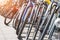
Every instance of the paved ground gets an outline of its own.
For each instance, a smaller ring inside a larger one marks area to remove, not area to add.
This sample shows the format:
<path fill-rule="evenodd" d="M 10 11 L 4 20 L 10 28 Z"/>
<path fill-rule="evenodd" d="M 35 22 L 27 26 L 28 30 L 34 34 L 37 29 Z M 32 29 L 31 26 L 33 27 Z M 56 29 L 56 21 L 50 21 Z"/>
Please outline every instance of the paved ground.
<path fill-rule="evenodd" d="M 15 29 L 10 25 L 8 26 L 4 25 L 4 17 L 0 16 L 0 40 L 18 40 L 17 37 Z M 54 34 L 55 37 L 54 36 L 52 40 L 60 40 L 60 31 L 59 33 L 55 33 L 55 36 Z M 24 33 L 27 32 L 27 30 L 26 32 L 27 28 L 23 29 L 25 30 Z M 26 34 L 21 35 L 24 36 L 26 36 Z M 32 37 L 32 34 L 31 35 Z M 58 37 L 58 35 L 59 35 L 59 36 Z M 25 39 L 24 38 L 24 40 L 25 40 Z"/>
<path fill-rule="evenodd" d="M 0 16 L 0 40 L 18 40 L 17 37 L 16 32 L 14 28 L 11 27 L 13 26 L 8 26 L 4 25 L 4 21 L 3 23 L 4 19 L 4 18 Z"/>

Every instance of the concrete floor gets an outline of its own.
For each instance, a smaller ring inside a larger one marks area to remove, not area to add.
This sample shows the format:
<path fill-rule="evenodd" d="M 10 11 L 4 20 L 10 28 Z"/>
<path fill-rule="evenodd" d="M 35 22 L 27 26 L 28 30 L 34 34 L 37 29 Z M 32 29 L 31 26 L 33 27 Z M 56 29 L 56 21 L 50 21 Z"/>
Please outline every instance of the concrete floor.
<path fill-rule="evenodd" d="M 4 17 L 0 16 L 0 40 L 18 40 L 16 33 L 16 31 L 11 25 L 11 24 L 8 26 L 7 27 L 4 23 Z M 60 40 L 60 36 L 60 32 L 58 33 L 54 33 L 55 38 L 54 36 L 52 40 Z M 25 29 L 24 33 L 26 31 L 26 27 Z M 25 33 L 23 36 L 26 35 Z M 59 36 L 57 36 L 58 34 Z M 24 38 L 24 40 L 25 40 L 25 39 Z"/>
<path fill-rule="evenodd" d="M 0 16 L 0 40 L 18 40 L 17 37 L 16 32 L 14 28 L 11 27 L 13 26 L 8 26 L 4 25 L 4 17 Z"/>

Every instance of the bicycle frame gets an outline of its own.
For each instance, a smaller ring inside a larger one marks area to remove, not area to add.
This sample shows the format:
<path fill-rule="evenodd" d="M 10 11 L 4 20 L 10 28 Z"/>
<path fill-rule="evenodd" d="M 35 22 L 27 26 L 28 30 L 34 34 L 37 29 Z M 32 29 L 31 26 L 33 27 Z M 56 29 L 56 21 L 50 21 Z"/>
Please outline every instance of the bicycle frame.
<path fill-rule="evenodd" d="M 44 37 L 47 31 L 47 30 L 49 27 L 52 17 L 53 17 L 56 6 L 54 6 L 51 12 L 50 18 L 49 18 L 45 27 L 41 35 L 38 40 L 43 40 Z"/>
<path fill-rule="evenodd" d="M 23 23 L 21 24 L 23 25 L 19 25 L 22 27 L 19 33 L 18 37 L 20 37 L 24 28 L 25 25 L 28 20 L 27 20 L 29 17 L 30 13 L 26 14 L 27 16 L 25 18 Z"/>

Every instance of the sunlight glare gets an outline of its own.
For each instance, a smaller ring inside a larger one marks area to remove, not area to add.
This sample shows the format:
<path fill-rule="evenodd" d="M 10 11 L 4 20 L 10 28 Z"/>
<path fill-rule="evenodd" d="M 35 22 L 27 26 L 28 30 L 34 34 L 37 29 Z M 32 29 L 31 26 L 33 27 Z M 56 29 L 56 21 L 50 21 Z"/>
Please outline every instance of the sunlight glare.
<path fill-rule="evenodd" d="M 0 5 L 4 5 L 10 0 L 0 0 Z"/>

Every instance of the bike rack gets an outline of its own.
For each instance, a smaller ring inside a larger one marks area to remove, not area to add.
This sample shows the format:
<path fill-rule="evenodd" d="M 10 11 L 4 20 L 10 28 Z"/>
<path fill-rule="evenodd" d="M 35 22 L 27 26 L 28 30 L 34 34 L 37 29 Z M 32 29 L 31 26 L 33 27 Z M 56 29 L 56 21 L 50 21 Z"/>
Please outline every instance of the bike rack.
<path fill-rule="evenodd" d="M 24 27 L 25 29 L 26 24 L 28 24 L 28 28 L 26 33 L 25 40 L 36 40 L 37 35 L 38 34 L 39 34 L 38 37 L 38 39 L 37 40 L 44 40 L 45 36 L 48 35 L 48 40 L 52 40 L 52 37 L 54 32 L 56 28 L 55 24 L 54 23 L 57 18 L 56 10 L 57 11 L 59 10 L 57 9 L 56 9 L 58 5 L 53 2 L 51 2 L 47 7 L 44 3 L 42 4 L 38 3 L 40 4 L 33 3 L 29 1 L 25 7 L 22 6 L 22 8 L 24 8 L 21 13 L 20 11 L 19 13 L 20 9 L 18 12 L 18 14 L 15 18 L 14 21 L 15 23 L 13 23 L 15 26 L 16 28 L 17 26 L 16 31 L 17 36 L 18 34 L 18 38 L 19 40 L 23 40 L 23 39 L 21 35 L 23 34 Z M 35 27 L 32 37 L 32 39 L 29 38 L 32 30 L 34 26 L 34 29 Z M 16 26 L 15 22 L 16 24 L 17 19 L 18 21 L 17 25 Z M 42 8 L 42 10 L 40 9 Z M 45 10 L 45 8 L 46 8 L 46 9 Z M 41 13 L 40 11 L 41 10 Z M 20 14 L 21 14 L 21 15 L 20 16 Z M 39 33 L 38 33 L 38 32 L 39 32 Z"/>

